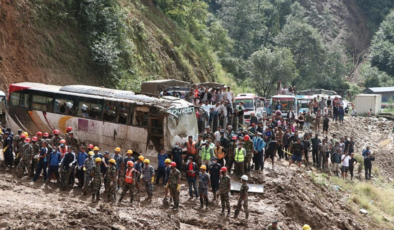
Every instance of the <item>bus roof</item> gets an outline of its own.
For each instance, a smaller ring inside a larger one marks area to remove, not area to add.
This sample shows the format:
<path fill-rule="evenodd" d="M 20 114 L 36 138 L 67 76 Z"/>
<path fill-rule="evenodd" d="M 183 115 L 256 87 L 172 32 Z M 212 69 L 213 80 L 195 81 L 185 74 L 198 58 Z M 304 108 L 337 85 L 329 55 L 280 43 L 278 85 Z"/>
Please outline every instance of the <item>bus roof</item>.
<path fill-rule="evenodd" d="M 297 98 L 293 95 L 274 95 L 276 96 L 272 96 L 272 98 L 292 98 L 296 99 Z"/>
<path fill-rule="evenodd" d="M 6 96 L 4 92 L 0 90 L 0 96 L 4 96 L 2 97 Z"/>
<path fill-rule="evenodd" d="M 119 90 L 107 88 L 98 87 L 83 85 L 70 85 L 64 86 L 50 85 L 39 83 L 25 82 L 20 83 L 12 84 L 10 86 L 10 95 L 14 91 L 28 89 L 39 91 L 57 93 L 67 94 L 79 96 L 84 96 L 89 95 L 90 97 L 111 100 L 120 101 L 127 101 L 131 103 L 156 105 L 154 106 L 165 108 L 178 108 L 191 106 L 192 104 L 184 100 L 171 98 L 159 98 L 145 95 L 141 94 L 137 95 L 131 91 Z"/>
<path fill-rule="evenodd" d="M 305 100 L 312 99 L 315 97 L 312 95 L 296 95 L 295 97 L 300 100 L 305 99 Z"/>

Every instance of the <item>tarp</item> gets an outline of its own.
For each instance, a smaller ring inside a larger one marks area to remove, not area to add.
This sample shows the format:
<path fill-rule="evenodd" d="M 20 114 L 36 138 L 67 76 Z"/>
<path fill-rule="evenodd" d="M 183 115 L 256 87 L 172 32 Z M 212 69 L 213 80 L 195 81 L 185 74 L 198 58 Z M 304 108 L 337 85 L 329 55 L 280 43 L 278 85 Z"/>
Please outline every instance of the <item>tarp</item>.
<path fill-rule="evenodd" d="M 170 87 L 190 88 L 190 83 L 178 80 L 172 79 L 168 79 L 166 80 L 158 80 L 143 82 L 141 86 L 141 93 L 157 94 L 158 95 L 164 90 Z"/>
<path fill-rule="evenodd" d="M 248 192 L 251 193 L 264 193 L 264 190 L 263 185 L 252 184 L 248 184 L 249 190 Z M 240 191 L 240 186 L 241 188 L 242 183 L 238 182 L 231 182 L 231 185 L 230 190 L 233 191 Z"/>

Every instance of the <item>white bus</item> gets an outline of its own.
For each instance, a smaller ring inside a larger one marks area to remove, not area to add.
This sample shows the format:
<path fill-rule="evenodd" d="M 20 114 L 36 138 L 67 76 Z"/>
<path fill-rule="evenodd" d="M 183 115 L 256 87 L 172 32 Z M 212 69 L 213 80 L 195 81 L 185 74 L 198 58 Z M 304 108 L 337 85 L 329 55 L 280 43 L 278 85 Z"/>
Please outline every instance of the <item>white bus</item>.
<path fill-rule="evenodd" d="M 172 150 L 176 142 L 185 143 L 189 134 L 196 138 L 198 134 L 197 120 L 193 104 L 173 97 L 161 99 L 144 95 L 137 95 L 133 92 L 81 85 L 59 86 L 28 82 L 24 83 L 10 84 L 9 91 L 8 124 L 14 130 L 21 129 L 33 135 L 38 131 L 47 132 L 51 134 L 54 129 L 58 129 L 64 134 L 68 126 L 72 127 L 75 134 L 81 143 L 97 145 L 102 153 L 106 150 L 112 153 L 115 147 L 121 147 L 123 156 L 128 149 L 132 149 L 135 157 L 141 154 L 155 163 L 157 162 L 157 155 L 162 147 L 168 152 Z"/>
<path fill-rule="evenodd" d="M 241 93 L 243 94 L 238 94 L 235 98 L 235 102 L 234 109 L 240 102 L 244 102 L 244 106 L 245 110 L 244 113 L 244 118 L 246 122 L 249 122 L 250 120 L 251 114 L 254 113 L 256 114 L 257 109 L 261 107 L 261 102 L 260 97 L 252 93 Z"/>
<path fill-rule="evenodd" d="M 287 117 L 287 112 L 292 108 L 295 115 L 296 116 L 298 116 L 298 101 L 296 97 L 292 95 L 276 95 L 271 98 L 271 108 L 272 114 L 280 108 L 283 117 Z"/>

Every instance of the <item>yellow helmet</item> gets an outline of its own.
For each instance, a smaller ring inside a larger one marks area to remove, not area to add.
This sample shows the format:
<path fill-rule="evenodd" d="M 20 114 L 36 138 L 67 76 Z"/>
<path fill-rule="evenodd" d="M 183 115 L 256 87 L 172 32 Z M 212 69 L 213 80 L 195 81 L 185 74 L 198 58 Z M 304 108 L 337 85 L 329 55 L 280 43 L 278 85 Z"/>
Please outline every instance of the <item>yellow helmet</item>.
<path fill-rule="evenodd" d="M 146 159 L 142 162 L 149 164 L 150 164 L 150 160 L 148 159 Z"/>
<path fill-rule="evenodd" d="M 133 154 L 133 151 L 129 149 L 128 151 L 127 149 L 127 154 Z"/>
<path fill-rule="evenodd" d="M 116 147 L 115 150 L 116 152 L 120 152 L 122 150 L 118 147 Z"/>
<path fill-rule="evenodd" d="M 94 155 L 94 152 L 93 151 L 89 151 L 89 153 L 88 154 L 92 156 Z"/>
<path fill-rule="evenodd" d="M 27 137 L 26 138 L 28 137 L 28 133 L 26 132 L 21 133 L 23 134 Z"/>
<path fill-rule="evenodd" d="M 206 170 L 206 166 L 204 165 L 203 165 L 199 168 L 202 169 Z"/>
<path fill-rule="evenodd" d="M 303 226 L 303 230 L 312 230 L 310 226 L 306 224 Z"/>
<path fill-rule="evenodd" d="M 165 163 L 171 163 L 171 161 L 168 157 L 165 161 Z"/>
<path fill-rule="evenodd" d="M 98 145 L 97 147 L 96 145 L 93 149 L 95 152 L 97 150 L 98 152 L 99 148 Z"/>
<path fill-rule="evenodd" d="M 101 158 L 97 157 L 95 160 L 95 162 L 101 162 L 102 161 Z"/>
<path fill-rule="evenodd" d="M 144 161 L 144 157 L 143 156 L 139 156 L 138 159 L 142 161 Z"/>
<path fill-rule="evenodd" d="M 116 164 L 116 163 L 115 159 L 110 159 L 109 162 L 110 163 Z"/>

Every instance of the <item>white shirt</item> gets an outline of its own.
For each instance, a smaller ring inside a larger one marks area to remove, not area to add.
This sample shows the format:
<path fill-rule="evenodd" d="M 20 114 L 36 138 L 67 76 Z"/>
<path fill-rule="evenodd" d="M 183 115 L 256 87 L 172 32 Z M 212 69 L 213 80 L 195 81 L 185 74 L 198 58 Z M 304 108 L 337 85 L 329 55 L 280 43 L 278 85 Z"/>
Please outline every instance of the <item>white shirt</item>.
<path fill-rule="evenodd" d="M 208 104 L 208 105 L 203 104 L 202 106 L 201 104 L 201 108 L 205 110 L 209 118 L 210 112 L 210 110 L 212 106 Z"/>
<path fill-rule="evenodd" d="M 220 109 L 219 112 L 223 113 L 223 116 L 226 117 L 227 117 L 227 109 L 225 105 L 223 104 L 224 105 L 220 105 Z"/>
<path fill-rule="evenodd" d="M 215 142 L 218 141 L 220 141 L 221 135 L 220 137 L 220 132 L 218 131 L 217 130 L 214 134 Z"/>
<path fill-rule="evenodd" d="M 227 96 L 226 99 L 230 102 L 228 103 L 232 103 L 232 93 L 231 92 L 227 92 Z"/>
<path fill-rule="evenodd" d="M 352 158 L 348 155 L 342 155 L 341 159 L 342 161 L 342 165 L 346 167 L 349 167 L 349 160 Z"/>
<path fill-rule="evenodd" d="M 353 115 L 353 116 L 357 114 L 355 113 L 357 113 L 355 109 L 352 109 L 351 115 Z"/>

